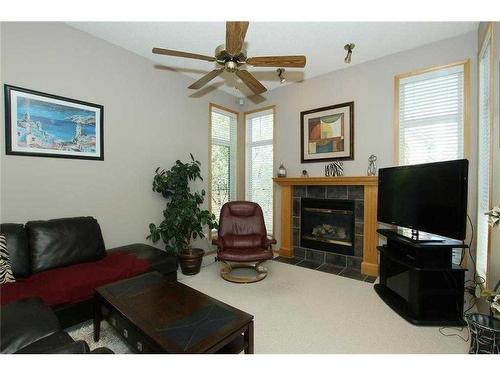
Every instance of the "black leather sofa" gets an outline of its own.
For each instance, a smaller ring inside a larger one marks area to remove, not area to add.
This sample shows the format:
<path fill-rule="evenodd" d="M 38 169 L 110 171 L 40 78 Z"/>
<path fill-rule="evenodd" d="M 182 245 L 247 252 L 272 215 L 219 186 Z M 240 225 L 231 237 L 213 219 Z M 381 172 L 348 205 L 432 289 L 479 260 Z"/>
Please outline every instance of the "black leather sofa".
<path fill-rule="evenodd" d="M 103 347 L 90 351 L 88 344 L 84 340 L 74 341 L 67 333 L 62 330 L 57 318 L 53 311 L 38 298 L 31 298 L 16 301 L 2 307 L 0 318 L 0 353 L 5 354 L 10 354 L 14 353 L 23 354 L 83 354 L 87 353 L 102 354 L 113 354 L 111 350 Z"/>
<path fill-rule="evenodd" d="M 16 283 L 0 285 L 0 299 L 3 311 L 5 306 L 18 300 L 38 297 L 54 311 L 63 329 L 92 318 L 92 301 L 93 289 L 98 286 L 146 272 L 159 271 L 169 280 L 176 281 L 177 258 L 149 245 L 137 243 L 106 250 L 98 221 L 91 217 L 76 217 L 41 221 L 32 221 L 25 224 L 0 224 L 0 232 L 6 235 L 7 248 L 9 253 Z"/>

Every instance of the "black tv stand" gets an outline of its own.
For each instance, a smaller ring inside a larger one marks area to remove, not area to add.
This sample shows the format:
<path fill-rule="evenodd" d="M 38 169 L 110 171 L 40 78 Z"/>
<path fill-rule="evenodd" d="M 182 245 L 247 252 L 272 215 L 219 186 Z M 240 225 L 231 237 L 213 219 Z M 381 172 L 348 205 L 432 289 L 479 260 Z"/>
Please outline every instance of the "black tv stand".
<path fill-rule="evenodd" d="M 428 243 L 424 242 L 414 242 L 410 238 L 400 235 L 396 230 L 378 229 L 378 233 L 387 238 L 387 244 L 378 247 L 380 255 L 380 281 L 374 287 L 378 295 L 397 313 L 409 322 L 416 325 L 441 326 L 462 326 L 466 324 L 463 318 L 465 268 L 452 264 L 452 248 L 467 247 L 462 242 L 453 240 L 443 239 L 437 242 Z"/>

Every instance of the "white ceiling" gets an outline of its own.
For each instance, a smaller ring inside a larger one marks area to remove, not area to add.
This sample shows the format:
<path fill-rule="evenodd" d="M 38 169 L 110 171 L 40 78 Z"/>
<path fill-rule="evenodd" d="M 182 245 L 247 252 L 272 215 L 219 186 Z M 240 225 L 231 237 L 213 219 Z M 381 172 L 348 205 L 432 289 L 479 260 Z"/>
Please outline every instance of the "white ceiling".
<path fill-rule="evenodd" d="M 248 56 L 283 55 L 304 54 L 307 58 L 307 63 L 304 69 L 287 68 L 285 74 L 288 83 L 310 78 L 347 67 L 344 61 L 345 53 L 343 46 L 350 41 L 356 44 L 350 66 L 476 30 L 478 26 L 478 22 L 251 22 L 245 39 Z M 173 70 L 197 79 L 214 68 L 215 63 L 176 57 L 155 55 L 150 52 L 154 46 L 214 56 L 214 49 L 225 41 L 225 22 L 70 22 L 71 26 L 138 54 L 151 60 L 158 65 L 152 68 Z M 212 81 L 213 86 L 237 96 L 248 95 L 249 91 L 233 74 L 225 72 Z M 270 90 L 280 86 L 275 68 L 247 68 Z M 186 94 L 191 91 L 186 88 Z"/>

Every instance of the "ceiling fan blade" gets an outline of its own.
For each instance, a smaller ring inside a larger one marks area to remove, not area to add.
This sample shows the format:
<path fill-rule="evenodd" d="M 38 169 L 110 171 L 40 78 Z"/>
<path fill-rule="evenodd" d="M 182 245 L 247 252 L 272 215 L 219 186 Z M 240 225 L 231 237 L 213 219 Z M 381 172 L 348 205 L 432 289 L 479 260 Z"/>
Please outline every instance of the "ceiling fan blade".
<path fill-rule="evenodd" d="M 236 22 L 228 21 L 226 24 L 226 44 L 225 46 L 226 50 L 230 55 L 235 56 L 240 53 L 243 47 L 245 36 L 250 22 L 240 21 Z"/>
<path fill-rule="evenodd" d="M 208 73 L 188 87 L 190 89 L 198 89 L 202 87 L 210 81 L 219 75 L 224 71 L 224 68 L 219 68 L 221 69 L 216 69 Z"/>
<path fill-rule="evenodd" d="M 246 64 L 261 67 L 290 67 L 303 68 L 306 63 L 306 57 L 301 55 L 297 55 L 295 56 L 270 56 L 254 57 L 246 59 Z"/>
<path fill-rule="evenodd" d="M 237 69 L 236 74 L 245 84 L 248 87 L 257 95 L 258 95 L 268 90 L 252 75 L 252 74 L 245 70 L 238 70 Z"/>
<path fill-rule="evenodd" d="M 188 58 L 203 60 L 213 62 L 211 61 L 216 61 L 215 57 L 185 52 L 179 51 L 160 48 L 153 48 L 151 53 L 157 54 L 173 56 Z"/>

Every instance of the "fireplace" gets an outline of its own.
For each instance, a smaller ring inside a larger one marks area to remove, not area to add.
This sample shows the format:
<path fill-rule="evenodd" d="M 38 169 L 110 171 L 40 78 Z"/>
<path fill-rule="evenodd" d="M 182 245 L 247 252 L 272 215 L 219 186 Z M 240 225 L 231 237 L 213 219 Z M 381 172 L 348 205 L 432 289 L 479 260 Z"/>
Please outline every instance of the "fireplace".
<path fill-rule="evenodd" d="M 302 198 L 300 206 L 301 208 L 300 247 L 314 249 L 351 256 L 354 255 L 355 229 L 355 201 L 346 199 L 324 199 Z"/>

